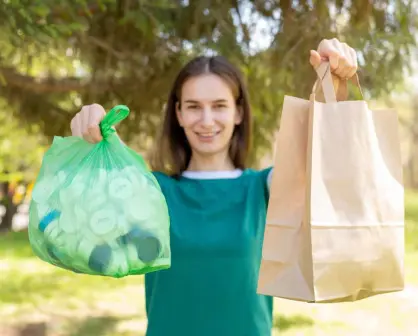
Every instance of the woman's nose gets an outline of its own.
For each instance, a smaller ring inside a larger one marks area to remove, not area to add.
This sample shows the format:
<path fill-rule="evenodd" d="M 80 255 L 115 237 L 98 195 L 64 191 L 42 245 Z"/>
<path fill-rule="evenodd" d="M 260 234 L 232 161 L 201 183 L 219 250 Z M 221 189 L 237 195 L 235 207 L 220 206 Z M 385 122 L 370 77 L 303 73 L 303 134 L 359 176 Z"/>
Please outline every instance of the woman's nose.
<path fill-rule="evenodd" d="M 213 112 L 211 108 L 209 107 L 205 107 L 203 110 L 202 120 L 202 124 L 206 126 L 212 126 L 214 123 Z"/>

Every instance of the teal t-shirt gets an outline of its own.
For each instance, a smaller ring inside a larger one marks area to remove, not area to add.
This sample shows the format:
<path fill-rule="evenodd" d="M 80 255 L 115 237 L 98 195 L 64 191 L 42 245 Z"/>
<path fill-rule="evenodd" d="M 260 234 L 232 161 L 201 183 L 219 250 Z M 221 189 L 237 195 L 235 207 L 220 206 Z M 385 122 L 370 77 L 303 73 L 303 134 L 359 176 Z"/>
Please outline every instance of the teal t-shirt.
<path fill-rule="evenodd" d="M 168 205 L 171 223 L 170 231 L 172 262 L 171 269 L 150 273 L 145 276 L 146 300 L 146 310 L 148 318 L 147 336 L 271 336 L 272 320 L 272 298 L 257 294 L 257 285 L 268 201 L 267 175 L 271 169 L 258 171 L 247 169 L 237 178 L 197 179 L 182 176 L 176 179 L 160 173 L 154 173 L 160 184 Z"/>

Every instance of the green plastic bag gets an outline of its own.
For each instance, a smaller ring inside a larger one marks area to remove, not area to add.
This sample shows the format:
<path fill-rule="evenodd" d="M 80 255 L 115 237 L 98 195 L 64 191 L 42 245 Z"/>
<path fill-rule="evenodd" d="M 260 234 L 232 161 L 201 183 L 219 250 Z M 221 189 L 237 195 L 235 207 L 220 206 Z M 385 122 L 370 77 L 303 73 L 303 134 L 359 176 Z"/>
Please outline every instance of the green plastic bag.
<path fill-rule="evenodd" d="M 129 110 L 126 106 L 120 105 L 113 108 L 105 117 L 100 124 L 103 140 L 96 144 L 91 144 L 79 137 L 55 137 L 51 146 L 45 154 L 39 174 L 32 192 L 29 219 L 29 237 L 32 248 L 37 256 L 46 262 L 79 273 L 107 276 L 118 278 L 135 274 L 142 274 L 169 268 L 171 264 L 171 258 L 169 234 L 169 217 L 166 201 L 157 181 L 140 156 L 121 142 L 112 126 L 127 117 Z"/>

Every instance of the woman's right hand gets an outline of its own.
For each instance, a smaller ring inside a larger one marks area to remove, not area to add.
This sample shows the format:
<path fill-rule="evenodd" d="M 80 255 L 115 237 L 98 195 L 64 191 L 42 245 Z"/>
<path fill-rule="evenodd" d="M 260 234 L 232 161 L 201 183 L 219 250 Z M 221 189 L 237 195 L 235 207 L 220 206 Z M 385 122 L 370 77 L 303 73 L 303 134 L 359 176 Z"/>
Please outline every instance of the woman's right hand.
<path fill-rule="evenodd" d="M 90 105 L 86 105 L 82 107 L 81 111 L 77 113 L 71 121 L 71 127 L 72 135 L 82 137 L 87 141 L 94 144 L 99 142 L 103 139 L 102 136 L 99 125 L 101 121 L 104 117 L 106 113 L 104 108 L 98 104 L 94 104 Z"/>

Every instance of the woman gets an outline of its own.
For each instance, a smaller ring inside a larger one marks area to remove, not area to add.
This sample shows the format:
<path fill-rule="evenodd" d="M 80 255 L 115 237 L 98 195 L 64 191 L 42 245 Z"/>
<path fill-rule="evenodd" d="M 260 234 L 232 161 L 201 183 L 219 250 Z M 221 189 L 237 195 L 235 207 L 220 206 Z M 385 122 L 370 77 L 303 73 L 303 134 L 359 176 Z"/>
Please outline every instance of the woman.
<path fill-rule="evenodd" d="M 268 184 L 271 168 L 260 171 L 246 169 L 245 163 L 250 144 L 251 116 L 247 92 L 240 73 L 222 57 L 201 57 L 191 61 L 181 70 L 174 84 L 168 100 L 163 126 L 162 138 L 151 162 L 154 173 L 160 184 L 168 205 L 171 221 L 170 235 L 171 239 L 172 265 L 170 269 L 145 275 L 146 307 L 148 319 L 147 336 L 266 336 L 271 334 L 272 324 L 272 298 L 256 294 L 268 197 Z M 357 71 L 356 51 L 335 39 L 321 41 L 317 51 L 311 51 L 310 62 L 314 68 L 318 67 L 323 59 L 329 60 L 332 71 L 339 79 L 348 79 Z M 93 104 L 82 108 L 71 122 L 72 134 L 95 144 L 102 139 L 98 125 L 105 113 L 101 105 Z"/>

